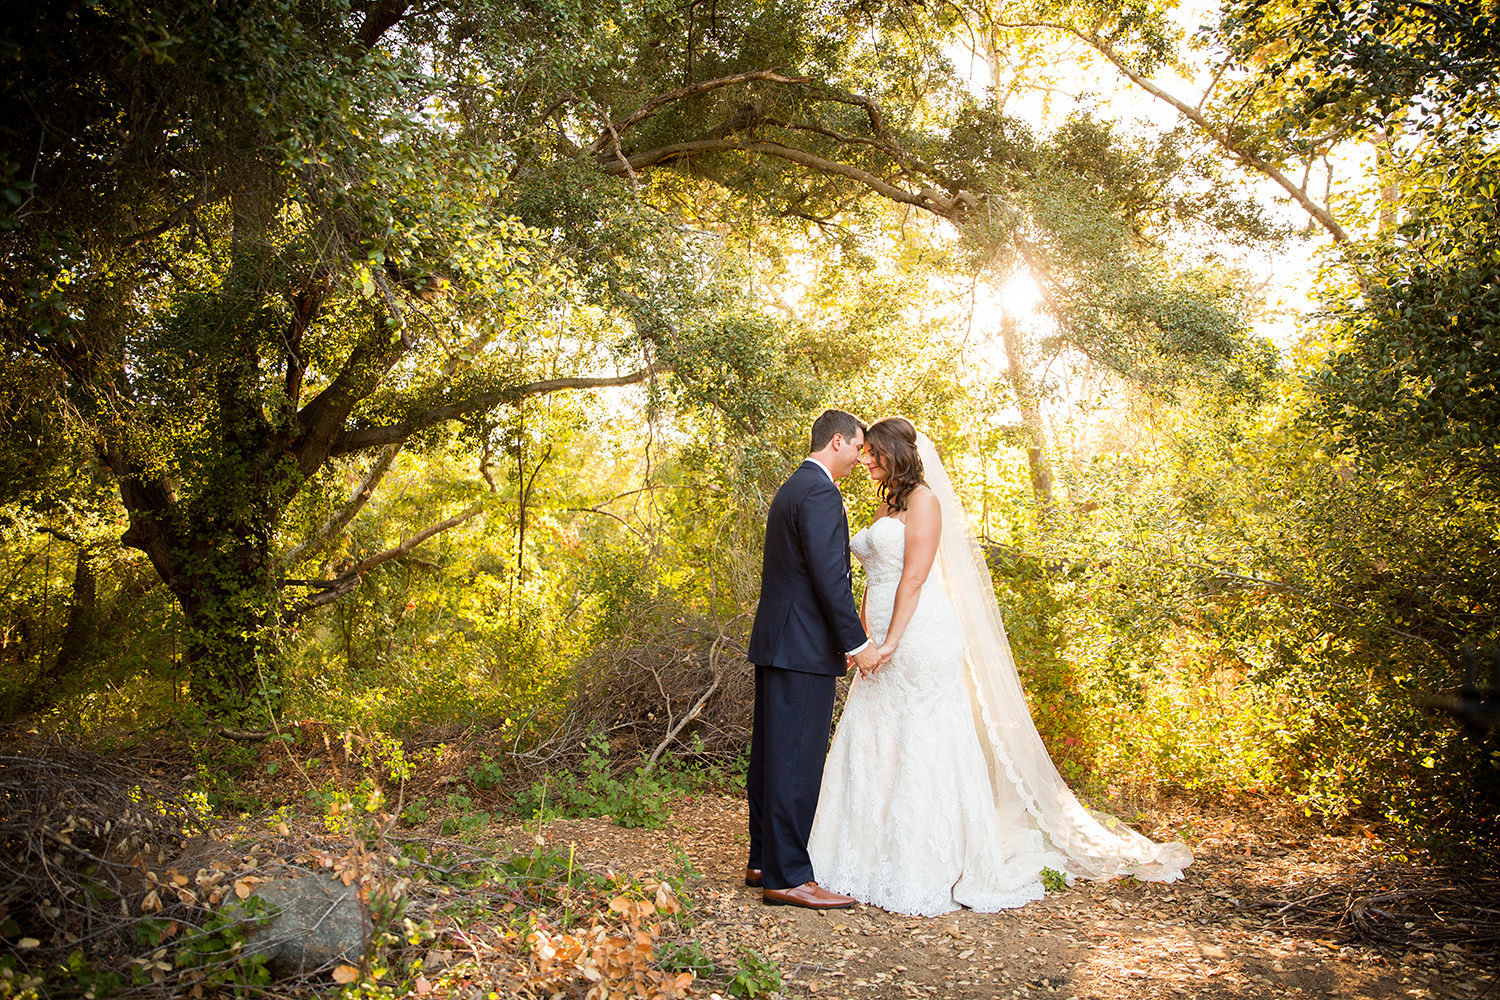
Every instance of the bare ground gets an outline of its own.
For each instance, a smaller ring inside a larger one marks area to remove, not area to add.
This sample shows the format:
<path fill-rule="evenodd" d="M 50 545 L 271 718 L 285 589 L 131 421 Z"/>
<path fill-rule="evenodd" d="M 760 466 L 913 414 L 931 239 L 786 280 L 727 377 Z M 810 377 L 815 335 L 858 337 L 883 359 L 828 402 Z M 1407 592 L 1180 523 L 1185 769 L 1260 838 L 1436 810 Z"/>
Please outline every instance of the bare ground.
<path fill-rule="evenodd" d="M 620 964 L 618 980 L 650 984 L 643 996 L 682 996 L 687 986 L 654 970 L 657 929 L 636 949 L 637 905 L 613 893 L 652 889 L 660 875 L 682 883 L 691 914 L 670 921 L 669 946 L 681 946 L 687 933 L 719 970 L 689 984 L 695 997 L 721 988 L 747 948 L 770 957 L 782 971 L 781 997 L 858 998 L 1457 997 L 1500 997 L 1500 873 L 1494 864 L 1440 867 L 1406 856 L 1374 832 L 1355 826 L 1335 836 L 1273 802 L 1237 803 L 1232 809 L 1166 802 L 1132 816 L 1132 824 L 1151 837 L 1186 841 L 1198 859 L 1178 884 L 1082 883 L 1019 910 L 987 915 L 963 911 L 937 919 L 909 918 L 867 906 L 825 913 L 761 905 L 758 892 L 741 885 L 747 842 L 743 799 L 708 794 L 679 801 L 668 825 L 655 831 L 620 828 L 604 818 L 557 821 L 543 828 L 494 823 L 456 843 L 438 836 L 438 818 L 402 834 L 433 852 L 432 871 L 479 873 L 489 859 L 531 853 L 540 840 L 569 861 L 567 886 L 545 872 L 545 893 L 528 894 L 506 880 L 424 880 L 410 885 L 412 913 L 433 923 L 430 971 L 453 970 L 430 983 L 419 975 L 412 992 L 436 997 L 581 996 L 591 988 L 571 964 L 546 958 L 511 913 L 545 897 L 562 903 L 575 867 L 620 877 L 595 883 L 602 916 L 579 925 L 613 943 L 588 961 Z M 290 816 L 286 822 L 240 821 L 191 843 L 180 843 L 138 805 L 142 788 L 171 808 L 181 762 L 102 758 L 34 740 L 8 743 L 0 768 L 6 808 L 0 816 L 0 913 L 30 935 L 31 966 L 54 965 L 79 940 L 124 941 L 142 920 L 176 917 L 196 928 L 234 878 L 234 892 L 269 875 L 324 871 L 365 882 L 396 877 L 360 837 L 328 833 L 322 816 Z M 299 784 L 264 767 L 251 790 L 263 802 L 301 797 Z M 152 996 L 178 996 L 203 977 L 204 967 L 187 963 L 146 989 Z M 96 863 L 112 878 L 122 907 L 94 907 L 77 887 L 97 883 Z M 279 996 L 327 995 L 326 976 L 279 985 Z M 432 797 L 471 763 L 455 758 L 443 777 L 423 774 Z M 542 913 L 535 924 L 560 941 L 558 915 Z M 102 947 L 97 962 L 144 960 Z M 56 897 L 79 901 L 68 909 L 49 905 Z"/>
<path fill-rule="evenodd" d="M 1402 916 L 1393 902 L 1375 912 L 1400 923 L 1389 939 L 1410 941 L 1377 947 L 1355 940 L 1295 901 L 1312 879 L 1332 880 L 1405 860 L 1367 830 L 1336 836 L 1303 827 L 1287 817 L 1166 807 L 1149 814 L 1142 832 L 1186 840 L 1197 858 L 1182 881 L 1169 885 L 1132 882 L 1082 883 L 1019 910 L 990 915 L 963 911 L 940 918 L 912 918 L 865 906 L 823 913 L 761 904 L 758 891 L 741 885 L 747 845 L 745 805 L 737 799 L 710 795 L 682 802 L 664 830 L 621 829 L 605 818 L 557 821 L 543 828 L 498 828 L 496 848 L 532 849 L 538 840 L 574 848 L 580 866 L 637 877 L 684 872 L 697 923 L 692 932 L 720 969 L 733 969 L 744 947 L 775 959 L 784 974 L 781 996 L 829 998 L 1031 997 L 1130 998 L 1232 997 L 1471 998 L 1499 995 L 1493 948 L 1439 943 Z"/>

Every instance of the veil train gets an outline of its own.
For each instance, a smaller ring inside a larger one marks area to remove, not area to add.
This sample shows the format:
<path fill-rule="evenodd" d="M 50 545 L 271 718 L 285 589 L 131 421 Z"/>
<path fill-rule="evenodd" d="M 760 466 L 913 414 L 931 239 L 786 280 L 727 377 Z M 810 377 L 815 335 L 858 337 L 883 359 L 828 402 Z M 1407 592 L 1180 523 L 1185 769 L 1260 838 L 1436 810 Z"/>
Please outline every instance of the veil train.
<path fill-rule="evenodd" d="M 995 598 L 991 576 L 976 536 L 931 440 L 919 432 L 917 445 L 927 483 L 939 499 L 944 527 L 935 564 L 960 621 L 965 652 L 965 670 L 981 744 L 989 768 L 996 808 L 1008 827 L 1028 812 L 1053 846 L 1067 861 L 1068 874 L 1096 880 L 1128 874 L 1143 880 L 1169 882 L 1177 880 L 1193 859 L 1188 847 L 1178 842 L 1157 844 L 1113 817 L 1087 809 L 1076 797 L 1054 765 L 1034 725 Z"/>

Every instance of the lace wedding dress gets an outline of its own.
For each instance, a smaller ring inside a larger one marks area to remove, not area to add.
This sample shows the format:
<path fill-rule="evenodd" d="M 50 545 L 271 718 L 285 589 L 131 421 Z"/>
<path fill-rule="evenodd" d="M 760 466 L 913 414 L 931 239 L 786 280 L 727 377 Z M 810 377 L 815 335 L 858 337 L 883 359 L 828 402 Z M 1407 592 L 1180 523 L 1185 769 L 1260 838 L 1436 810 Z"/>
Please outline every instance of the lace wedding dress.
<path fill-rule="evenodd" d="M 943 507 L 943 539 L 915 612 L 891 660 L 874 675 L 853 680 L 827 762 L 808 849 L 819 885 L 891 911 L 932 917 L 964 906 L 984 912 L 1023 905 L 1044 895 L 1039 875 L 1044 867 L 1088 879 L 1130 874 L 1145 880 L 1174 881 L 1193 859 L 1185 845 L 1154 843 L 1108 816 L 1085 809 L 1058 774 L 1030 718 L 982 556 L 932 444 L 923 436 L 918 442 L 927 480 Z M 856 533 L 850 545 L 868 575 L 865 608 L 870 634 L 881 641 L 890 620 L 904 556 L 905 524 L 889 516 Z"/>

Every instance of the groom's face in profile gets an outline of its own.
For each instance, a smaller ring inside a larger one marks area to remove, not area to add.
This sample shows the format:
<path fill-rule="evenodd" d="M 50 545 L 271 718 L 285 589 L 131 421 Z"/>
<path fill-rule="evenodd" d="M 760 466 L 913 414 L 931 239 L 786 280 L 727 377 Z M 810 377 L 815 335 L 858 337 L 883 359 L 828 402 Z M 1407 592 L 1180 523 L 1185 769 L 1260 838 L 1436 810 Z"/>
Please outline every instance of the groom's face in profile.
<path fill-rule="evenodd" d="M 847 474 L 859 460 L 864 446 L 864 436 L 862 431 L 857 430 L 849 440 L 837 434 L 832 437 L 833 451 L 833 461 L 830 466 L 830 472 L 837 481 Z"/>

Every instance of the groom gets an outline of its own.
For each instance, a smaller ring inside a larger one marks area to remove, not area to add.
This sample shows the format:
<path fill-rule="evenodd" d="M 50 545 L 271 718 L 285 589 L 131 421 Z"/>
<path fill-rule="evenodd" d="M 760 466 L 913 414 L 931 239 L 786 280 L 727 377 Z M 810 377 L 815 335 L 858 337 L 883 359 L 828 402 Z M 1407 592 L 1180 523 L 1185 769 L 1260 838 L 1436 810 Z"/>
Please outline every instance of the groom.
<path fill-rule="evenodd" d="M 768 516 L 760 598 L 751 634 L 748 659 L 755 665 L 755 704 L 747 787 L 750 845 L 745 884 L 762 887 L 763 903 L 829 909 L 852 906 L 855 899 L 818 887 L 807 850 L 830 734 L 836 682 L 851 661 L 864 672 L 879 667 L 882 659 L 864 631 L 852 594 L 848 524 L 837 482 L 855 465 L 863 448 L 865 425 L 857 418 L 840 410 L 827 410 L 813 423 L 810 455 L 776 493 Z"/>

